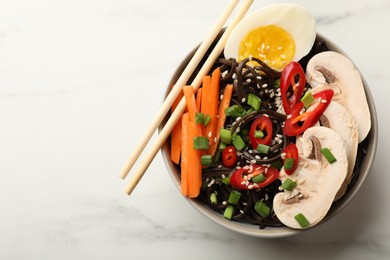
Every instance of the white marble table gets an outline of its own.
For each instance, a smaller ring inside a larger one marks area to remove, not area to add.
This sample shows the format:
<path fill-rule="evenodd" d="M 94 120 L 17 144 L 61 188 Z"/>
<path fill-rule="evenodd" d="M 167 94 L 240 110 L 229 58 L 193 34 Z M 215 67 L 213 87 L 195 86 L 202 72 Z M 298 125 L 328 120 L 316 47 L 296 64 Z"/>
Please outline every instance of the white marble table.
<path fill-rule="evenodd" d="M 292 258 L 309 259 L 388 259 L 390 252 L 390 177 L 389 170 L 390 124 L 388 118 L 390 89 L 389 84 L 390 37 L 388 26 L 390 22 L 390 0 L 370 0 L 286 1 L 304 4 L 318 20 L 318 31 L 333 40 L 350 55 L 365 76 L 375 100 L 380 122 L 377 157 L 367 182 L 354 201 L 339 215 L 316 229 L 298 236 L 282 239 L 259 239 L 240 235 L 218 226 L 206 219 L 186 203 L 172 183 L 159 154 L 130 198 L 122 193 L 125 185 L 117 176 L 127 157 L 158 108 L 166 85 L 179 62 L 205 35 L 228 1 L 224 0 L 137 0 L 51 0 L 0 0 L 0 259 L 272 259 Z M 255 1 L 252 10 L 269 3 L 282 1 Z"/>

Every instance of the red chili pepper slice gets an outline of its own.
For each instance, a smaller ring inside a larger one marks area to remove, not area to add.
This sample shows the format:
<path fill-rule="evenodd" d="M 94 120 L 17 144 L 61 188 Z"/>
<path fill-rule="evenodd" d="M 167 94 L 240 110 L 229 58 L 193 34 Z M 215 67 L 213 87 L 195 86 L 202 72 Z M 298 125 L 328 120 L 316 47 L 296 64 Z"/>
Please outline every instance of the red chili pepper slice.
<path fill-rule="evenodd" d="M 285 147 L 282 152 L 283 153 L 285 153 L 285 156 L 283 160 L 283 163 L 285 163 L 286 159 L 293 159 L 294 161 L 293 167 L 290 169 L 284 169 L 284 170 L 288 176 L 294 173 L 298 165 L 299 161 L 299 156 L 297 146 L 293 143 L 291 143 Z"/>
<path fill-rule="evenodd" d="M 283 107 L 286 113 L 286 114 L 290 114 L 295 105 L 299 103 L 306 83 L 305 75 L 302 66 L 297 62 L 292 62 L 285 66 L 282 72 L 280 80 L 280 88 L 282 100 Z M 294 82 L 297 76 L 299 76 L 298 83 Z M 292 93 L 289 97 L 287 95 L 290 91 L 292 87 Z"/>
<path fill-rule="evenodd" d="M 263 115 L 254 120 L 254 121 L 251 126 L 249 134 L 249 138 L 253 148 L 256 149 L 259 144 L 269 145 L 271 142 L 273 133 L 273 129 L 272 122 L 269 118 L 269 117 Z M 261 131 L 265 134 L 263 138 L 256 138 L 255 136 L 255 132 L 257 131 Z"/>
<path fill-rule="evenodd" d="M 313 95 L 315 99 L 314 103 L 303 113 L 301 115 L 300 113 L 304 105 L 301 101 L 296 105 L 288 116 L 283 130 L 285 135 L 290 136 L 295 136 L 300 134 L 304 132 L 308 128 L 314 125 L 325 110 L 329 104 L 334 94 L 334 90 L 324 90 Z"/>
<path fill-rule="evenodd" d="M 223 150 L 222 155 L 222 161 L 224 166 L 228 167 L 232 167 L 236 164 L 237 158 L 236 150 L 234 146 L 228 146 Z"/>
<path fill-rule="evenodd" d="M 253 164 L 248 167 L 238 169 L 231 175 L 230 179 L 230 183 L 232 187 L 238 190 L 248 190 L 260 188 L 265 187 L 269 185 L 279 177 L 279 172 L 276 168 L 272 167 L 268 167 L 261 165 Z M 265 181 L 259 183 L 255 183 L 250 180 L 250 176 L 254 177 L 258 175 L 263 173 L 265 177 Z M 244 176 L 247 176 L 248 181 L 244 179 Z"/>

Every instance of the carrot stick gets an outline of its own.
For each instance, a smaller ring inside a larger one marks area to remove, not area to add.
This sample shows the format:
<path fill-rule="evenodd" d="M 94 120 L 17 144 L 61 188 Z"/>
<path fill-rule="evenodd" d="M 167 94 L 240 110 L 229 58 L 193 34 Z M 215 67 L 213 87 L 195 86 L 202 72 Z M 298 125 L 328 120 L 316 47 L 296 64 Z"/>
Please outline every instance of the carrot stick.
<path fill-rule="evenodd" d="M 196 114 L 197 113 L 199 112 L 196 105 L 195 94 L 194 90 L 192 86 L 184 86 L 183 89 L 184 95 L 186 100 L 187 108 L 189 115 L 189 121 L 194 123 Z M 203 125 L 199 124 L 194 124 L 197 126 L 198 130 L 198 136 L 202 135 L 204 128 L 203 130 Z"/>
<path fill-rule="evenodd" d="M 171 135 L 171 149 L 170 153 L 171 159 L 175 164 L 179 164 L 181 152 L 181 134 L 182 130 L 181 119 L 179 119 L 179 120 L 175 126 L 172 130 Z"/>
<path fill-rule="evenodd" d="M 201 111 L 201 104 L 202 92 L 202 88 L 200 88 L 197 90 L 196 99 L 196 104 L 198 111 Z"/>
<path fill-rule="evenodd" d="M 225 123 L 226 117 L 225 109 L 229 107 L 233 91 L 233 85 L 230 84 L 226 86 L 226 87 L 223 94 L 223 97 L 220 103 L 218 113 L 218 120 L 215 133 L 216 134 L 217 142 L 212 142 L 209 150 L 211 155 L 214 155 L 216 151 L 220 137 L 220 129 L 223 128 Z"/>
<path fill-rule="evenodd" d="M 171 135 L 171 149 L 170 153 L 171 159 L 175 164 L 179 164 L 181 151 L 181 127 L 182 125 L 181 120 L 180 118 L 172 130 Z M 181 100 L 183 96 L 183 92 L 180 92 L 180 93 L 174 102 L 172 106 L 171 111 L 174 112 L 174 111 Z"/>
<path fill-rule="evenodd" d="M 200 155 L 200 151 L 194 149 L 194 145 L 193 140 L 196 136 L 199 136 L 199 129 L 194 122 L 189 122 L 184 124 L 188 130 L 191 142 L 187 143 L 188 147 L 185 149 L 188 149 L 188 163 L 189 163 L 187 171 L 188 181 L 188 197 L 193 198 L 197 197 L 200 193 L 201 181 L 202 168 Z"/>
<path fill-rule="evenodd" d="M 204 83 L 203 88 L 202 98 L 201 111 L 205 116 L 208 115 L 210 116 L 210 121 L 205 128 L 204 132 L 208 139 L 210 144 L 214 143 L 216 135 L 217 118 L 218 108 L 219 93 L 220 81 L 220 75 L 221 73 L 219 67 L 213 71 L 210 82 L 206 76 L 203 82 Z M 210 154 L 210 149 L 207 153 Z"/>
<path fill-rule="evenodd" d="M 184 113 L 181 118 L 182 126 L 182 144 L 181 142 L 182 149 L 181 170 L 181 192 L 184 196 L 188 196 L 188 152 L 189 154 L 188 147 L 189 147 L 188 142 L 191 142 L 186 124 L 187 123 L 189 122 L 189 115 L 188 113 Z"/>
<path fill-rule="evenodd" d="M 191 122 L 195 122 L 195 116 L 198 111 L 197 109 L 195 97 L 194 88 L 191 86 L 184 86 L 183 89 L 184 94 L 186 101 L 187 108 L 189 113 L 189 121 Z"/>

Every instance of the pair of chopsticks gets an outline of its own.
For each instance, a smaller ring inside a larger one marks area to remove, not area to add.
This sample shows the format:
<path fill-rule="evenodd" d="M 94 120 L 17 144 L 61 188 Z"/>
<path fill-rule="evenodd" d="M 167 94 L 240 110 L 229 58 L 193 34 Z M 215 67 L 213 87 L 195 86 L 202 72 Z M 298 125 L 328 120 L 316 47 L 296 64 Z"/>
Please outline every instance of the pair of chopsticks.
<path fill-rule="evenodd" d="M 132 168 L 143 151 L 148 142 L 170 109 L 175 100 L 182 90 L 182 87 L 187 84 L 188 80 L 221 30 L 227 20 L 231 15 L 240 0 L 231 0 L 211 30 L 206 38 L 201 44 L 183 72 L 173 87 L 163 103 L 159 111 L 144 134 L 128 159 L 119 176 L 124 180 Z M 146 154 L 144 160 L 140 163 L 139 167 L 131 176 L 130 181 L 125 190 L 128 195 L 130 195 L 140 180 L 161 147 L 168 137 L 177 122 L 183 113 L 186 107 L 186 102 L 184 96 L 168 120 L 158 137 L 150 152 Z M 197 75 L 191 84 L 195 91 L 198 89 L 204 76 L 209 72 L 216 60 L 224 49 L 227 39 L 232 31 L 248 10 L 254 0 L 244 0 L 244 2 L 221 37 Z"/>

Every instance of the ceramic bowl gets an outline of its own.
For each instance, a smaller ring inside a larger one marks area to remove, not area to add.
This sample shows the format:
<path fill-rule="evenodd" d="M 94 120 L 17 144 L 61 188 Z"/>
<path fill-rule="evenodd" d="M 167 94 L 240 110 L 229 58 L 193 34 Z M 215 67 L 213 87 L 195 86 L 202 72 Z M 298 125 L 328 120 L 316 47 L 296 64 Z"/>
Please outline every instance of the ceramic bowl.
<path fill-rule="evenodd" d="M 342 210 L 352 201 L 363 185 L 369 173 L 374 160 L 376 151 L 378 134 L 377 116 L 373 99 L 368 86 L 362 74 L 364 87 L 371 115 L 372 124 L 371 129 L 366 139 L 362 143 L 360 149 L 364 150 L 362 158 L 357 161 L 360 165 L 360 171 L 353 180 L 347 192 L 341 199 L 334 203 L 326 216 L 318 225 L 306 230 L 310 230 L 327 221 L 338 214 Z M 246 224 L 225 219 L 222 215 L 196 199 L 185 198 L 192 206 L 207 218 L 219 225 L 239 233 L 251 236 L 268 238 L 285 237 L 305 232 L 301 230 L 296 230 L 286 227 L 268 227 L 260 230 L 258 225 Z M 170 159 L 169 138 L 161 150 L 165 164 L 169 174 L 177 188 L 180 190 L 180 168 L 175 165 Z M 188 54 L 175 71 L 167 87 L 165 95 L 166 96 L 196 51 L 196 47 L 193 51 Z M 347 56 L 338 46 L 328 39 L 317 33 L 317 40 L 325 42 L 329 50 L 339 52 Z M 159 128 L 163 127 L 165 120 Z"/>

